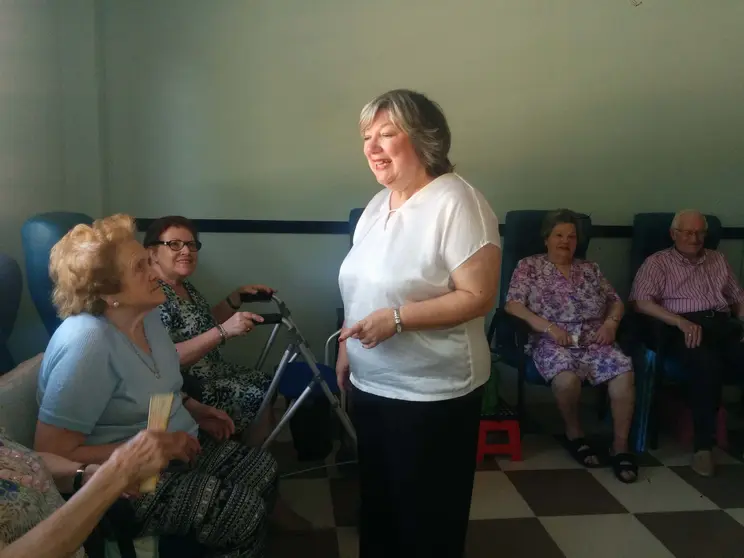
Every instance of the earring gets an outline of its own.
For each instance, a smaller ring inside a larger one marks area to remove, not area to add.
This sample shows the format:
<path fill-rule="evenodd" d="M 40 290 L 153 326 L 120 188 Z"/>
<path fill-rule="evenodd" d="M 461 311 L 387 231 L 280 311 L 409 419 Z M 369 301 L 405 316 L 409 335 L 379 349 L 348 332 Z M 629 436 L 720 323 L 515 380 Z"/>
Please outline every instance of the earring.
<path fill-rule="evenodd" d="M 119 306 L 119 302 L 117 301 L 113 301 L 113 304 L 112 304 L 114 308 L 118 308 Z"/>

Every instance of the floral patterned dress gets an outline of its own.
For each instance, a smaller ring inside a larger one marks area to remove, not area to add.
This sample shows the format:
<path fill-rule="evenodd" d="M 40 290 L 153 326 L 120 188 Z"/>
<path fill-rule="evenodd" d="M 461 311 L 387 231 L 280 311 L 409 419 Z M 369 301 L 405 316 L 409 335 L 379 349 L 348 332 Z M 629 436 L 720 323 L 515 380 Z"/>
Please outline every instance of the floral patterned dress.
<path fill-rule="evenodd" d="M 548 383 L 561 371 L 573 371 L 583 380 L 587 380 L 593 385 L 604 383 L 623 373 L 632 369 L 631 359 L 622 352 L 616 344 L 602 345 L 593 342 L 594 337 L 606 318 L 610 306 L 620 299 L 613 287 L 602 274 L 597 264 L 589 261 L 575 260 L 572 264 L 568 280 L 544 254 L 524 258 L 517 265 L 510 282 L 507 300 L 524 304 L 529 310 L 565 330 L 573 338 L 573 345 L 563 347 L 557 344 L 549 334 L 532 333 L 526 352 L 532 357 L 539 372 Z"/>
<path fill-rule="evenodd" d="M 0 548 L 9 545 L 51 515 L 65 503 L 55 486 L 52 478 L 41 459 L 30 450 L 8 439 L 0 428 Z M 71 556 L 74 558 L 85 558 L 85 553 L 81 547 Z"/>
<path fill-rule="evenodd" d="M 238 431 L 244 430 L 254 419 L 271 382 L 271 378 L 260 371 L 226 361 L 223 356 L 219 347 L 216 347 L 195 364 L 182 370 L 184 377 L 184 390 L 191 396 L 205 404 L 213 406 L 227 412 L 233 420 Z M 184 280 L 183 284 L 192 300 L 186 300 L 178 296 L 170 285 L 160 282 L 167 300 L 159 307 L 161 319 L 174 343 L 182 343 L 216 327 L 209 304 L 190 282 Z"/>

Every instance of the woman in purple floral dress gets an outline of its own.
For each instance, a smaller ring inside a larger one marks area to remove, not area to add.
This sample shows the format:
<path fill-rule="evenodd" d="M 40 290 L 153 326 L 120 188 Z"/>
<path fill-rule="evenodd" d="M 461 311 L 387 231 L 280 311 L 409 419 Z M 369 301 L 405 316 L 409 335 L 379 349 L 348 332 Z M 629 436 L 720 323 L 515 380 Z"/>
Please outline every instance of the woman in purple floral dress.
<path fill-rule="evenodd" d="M 548 253 L 525 258 L 518 263 L 510 283 L 505 311 L 529 323 L 533 331 L 527 350 L 542 377 L 551 385 L 565 423 L 568 446 L 573 456 L 585 467 L 599 467 L 599 457 L 586 441 L 577 415 L 582 382 L 587 381 L 594 386 L 607 383 L 614 424 L 614 439 L 610 454 L 616 477 L 623 482 L 635 482 L 638 470 L 635 456 L 628 452 L 628 439 L 634 408 L 634 379 L 631 359 L 622 352 L 615 342 L 617 328 L 624 311 L 623 303 L 596 263 L 574 259 L 577 242 L 577 217 L 570 210 L 558 210 L 547 215 L 542 231 Z"/>

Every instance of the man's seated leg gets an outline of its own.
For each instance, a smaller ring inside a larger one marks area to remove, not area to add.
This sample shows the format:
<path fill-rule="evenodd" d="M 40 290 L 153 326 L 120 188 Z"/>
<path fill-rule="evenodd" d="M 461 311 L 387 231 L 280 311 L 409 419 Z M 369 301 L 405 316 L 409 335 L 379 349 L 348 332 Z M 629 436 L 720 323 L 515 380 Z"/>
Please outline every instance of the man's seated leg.
<path fill-rule="evenodd" d="M 716 429 L 716 418 L 721 401 L 722 379 L 724 362 L 721 349 L 724 334 L 718 322 L 702 320 L 697 323 L 703 327 L 702 340 L 698 347 L 687 347 L 682 332 L 673 338 L 670 352 L 680 364 L 687 379 L 687 400 L 692 412 L 694 435 L 693 459 L 692 466 L 697 473 L 703 476 L 710 476 L 714 474 L 714 464 L 712 454 Z"/>

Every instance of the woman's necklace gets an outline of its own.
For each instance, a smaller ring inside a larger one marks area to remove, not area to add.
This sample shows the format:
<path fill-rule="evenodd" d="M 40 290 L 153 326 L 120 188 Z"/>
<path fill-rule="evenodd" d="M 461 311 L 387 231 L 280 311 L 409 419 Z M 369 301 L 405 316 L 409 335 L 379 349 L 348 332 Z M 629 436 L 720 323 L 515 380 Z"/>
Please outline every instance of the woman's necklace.
<path fill-rule="evenodd" d="M 151 350 L 150 360 L 152 361 L 152 365 L 146 360 L 139 349 L 134 343 L 129 340 L 130 344 L 141 361 L 154 375 L 158 379 L 160 379 L 160 374 L 154 355 Z"/>
<path fill-rule="evenodd" d="M 152 362 L 152 366 L 142 354 L 141 349 L 131 340 L 129 336 L 117 328 L 116 328 L 126 340 L 134 352 L 140 360 L 154 375 L 158 380 L 161 377 L 153 351 L 146 334 L 143 323 L 143 333 L 145 340 L 150 348 L 150 359 Z"/>

